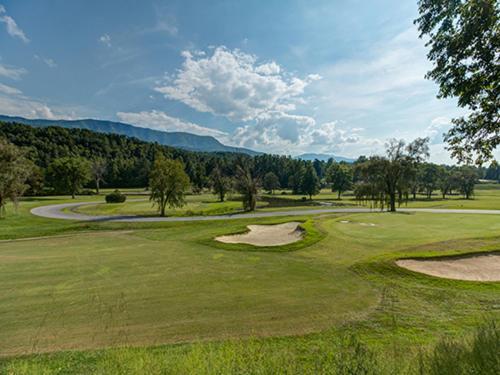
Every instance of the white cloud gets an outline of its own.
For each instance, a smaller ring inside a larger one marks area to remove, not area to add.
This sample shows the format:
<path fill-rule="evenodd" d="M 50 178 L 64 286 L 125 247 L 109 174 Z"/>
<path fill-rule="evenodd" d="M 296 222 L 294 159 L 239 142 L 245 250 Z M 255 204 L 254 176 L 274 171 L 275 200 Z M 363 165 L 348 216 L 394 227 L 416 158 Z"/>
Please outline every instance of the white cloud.
<path fill-rule="evenodd" d="M 145 111 L 139 112 L 118 112 L 117 115 L 120 120 L 141 127 L 170 132 L 187 132 L 199 135 L 207 135 L 215 137 L 219 139 L 227 137 L 227 133 L 218 130 L 205 127 L 189 122 L 184 121 L 178 118 L 172 117 L 161 111 L 154 110 L 149 112 Z"/>
<path fill-rule="evenodd" d="M 21 91 L 16 88 L 0 83 L 0 93 L 2 93 L 8 95 L 21 95 L 22 93 Z"/>
<path fill-rule="evenodd" d="M 35 53 L 34 58 L 37 60 L 42 62 L 48 66 L 50 68 L 56 68 L 57 66 L 57 64 L 53 59 L 44 57 L 36 54 Z"/>
<path fill-rule="evenodd" d="M 110 47 L 112 46 L 112 42 L 111 38 L 108 34 L 104 34 L 99 37 L 98 41 L 108 47 Z"/>
<path fill-rule="evenodd" d="M 450 128 L 451 124 L 451 119 L 445 116 L 439 116 L 432 120 L 430 125 L 426 128 L 425 132 L 425 136 L 429 137 L 431 144 L 443 144 L 443 134 Z"/>
<path fill-rule="evenodd" d="M 167 77 L 164 83 L 156 87 L 156 91 L 162 93 L 166 98 L 180 101 L 200 112 L 206 112 L 226 117 L 232 120 L 241 121 L 248 121 L 255 120 L 267 112 L 287 112 L 295 110 L 297 104 L 300 100 L 305 88 L 313 81 L 319 79 L 319 75 L 311 75 L 303 79 L 284 72 L 278 64 L 274 62 L 259 64 L 256 57 L 238 50 L 231 50 L 219 45 L 211 50 L 211 56 L 206 56 L 185 51 L 181 54 L 185 59 L 181 69 L 172 77 Z"/>
<path fill-rule="evenodd" d="M 27 72 L 25 69 L 21 68 L 16 68 L 10 67 L 0 64 L 0 76 L 15 80 L 19 79 L 22 75 L 26 74 Z"/>
<path fill-rule="evenodd" d="M 28 118 L 35 118 L 54 119 L 62 117 L 54 114 L 53 110 L 45 104 L 29 98 L 11 93 L 8 95 L 4 95 L 0 92 L 0 113 L 13 116 L 22 116 Z"/>
<path fill-rule="evenodd" d="M 0 22 L 4 23 L 6 27 L 8 34 L 15 38 L 19 38 L 21 40 L 25 43 L 29 43 L 30 41 L 23 31 L 17 24 L 14 19 L 6 14 L 6 10 L 4 6 L 0 5 Z"/>

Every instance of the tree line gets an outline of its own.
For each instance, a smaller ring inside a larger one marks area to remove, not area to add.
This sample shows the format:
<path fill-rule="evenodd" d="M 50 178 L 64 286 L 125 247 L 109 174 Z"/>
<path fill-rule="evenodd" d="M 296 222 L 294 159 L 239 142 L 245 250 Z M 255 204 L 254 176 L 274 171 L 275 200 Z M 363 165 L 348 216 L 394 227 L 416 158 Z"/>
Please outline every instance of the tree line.
<path fill-rule="evenodd" d="M 68 194 L 75 195 L 94 188 L 98 194 L 101 187 L 125 188 L 130 187 L 149 188 L 153 191 L 152 199 L 158 203 L 160 213 L 164 214 L 166 204 L 176 208 L 184 203 L 183 194 L 189 190 L 194 193 L 209 189 L 223 202 L 230 191 L 240 192 L 245 210 L 255 210 L 258 192 L 262 190 L 271 194 L 280 189 L 306 196 L 310 199 L 323 188 L 330 188 L 340 200 L 345 191 L 352 191 L 356 199 L 395 210 L 397 205 L 422 193 L 430 198 L 437 189 L 444 199 L 451 194 L 462 193 L 467 199 L 471 198 L 478 178 L 500 179 L 500 167 L 495 161 L 487 168 L 478 168 L 470 166 L 452 167 L 425 162 L 429 156 L 428 139 L 418 139 L 408 144 L 402 141 L 393 140 L 389 142 L 384 156 L 360 157 L 352 164 L 330 160 L 303 161 L 288 156 L 264 154 L 252 157 L 244 154 L 224 153 L 205 153 L 182 150 L 119 135 L 98 133 L 87 130 L 52 127 L 39 128 L 13 123 L 0 123 L 0 163 L 11 166 L 2 168 L 2 180 L 16 180 L 16 184 L 0 193 L 0 207 L 6 200 L 25 193 L 33 195 Z"/>

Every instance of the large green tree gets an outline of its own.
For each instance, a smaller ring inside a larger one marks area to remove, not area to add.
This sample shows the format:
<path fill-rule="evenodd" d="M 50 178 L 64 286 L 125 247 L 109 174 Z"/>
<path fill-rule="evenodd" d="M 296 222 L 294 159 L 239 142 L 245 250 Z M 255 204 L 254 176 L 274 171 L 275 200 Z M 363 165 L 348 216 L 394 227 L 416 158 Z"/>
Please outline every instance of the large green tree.
<path fill-rule="evenodd" d="M 155 160 L 150 174 L 149 185 L 151 192 L 150 200 L 154 202 L 158 207 L 161 217 L 165 216 L 165 210 L 167 205 L 171 208 L 181 207 L 185 205 L 185 194 L 191 184 L 188 176 L 185 172 L 183 163 L 178 160 L 167 159 L 160 153 Z"/>
<path fill-rule="evenodd" d="M 3 217 L 5 213 L 5 207 L 7 200 L 11 200 L 15 204 L 17 204 L 18 197 L 22 195 L 28 187 L 26 182 L 30 176 L 34 166 L 32 162 L 26 159 L 23 153 L 15 146 L 0 138 L 0 217 Z"/>
<path fill-rule="evenodd" d="M 453 119 L 453 126 L 445 137 L 453 156 L 463 162 L 470 162 L 474 159 L 479 164 L 492 158 L 492 152 L 500 143 L 500 8 L 498 0 L 419 0 L 418 4 L 420 17 L 415 20 L 422 37 L 428 38 L 427 44 L 430 48 L 428 58 L 435 66 L 428 72 L 427 77 L 437 82 L 440 89 L 438 98 L 457 97 L 459 106 L 468 109 L 468 115 Z"/>
<path fill-rule="evenodd" d="M 48 166 L 48 176 L 52 186 L 55 187 L 56 191 L 63 193 L 70 193 L 74 200 L 75 196 L 82 187 L 86 183 L 90 180 L 90 164 L 88 160 L 80 157 L 65 157 L 56 159 Z"/>
<path fill-rule="evenodd" d="M 267 172 L 269 173 L 266 173 L 263 179 L 263 188 L 270 193 L 273 194 L 275 189 L 279 189 L 280 187 L 280 182 L 278 177 L 275 173 L 271 172 Z"/>
<path fill-rule="evenodd" d="M 307 194 L 312 201 L 312 196 L 318 194 L 320 191 L 320 181 L 318 177 L 315 169 L 312 163 L 307 163 L 302 179 L 301 189 L 302 193 Z"/>
<path fill-rule="evenodd" d="M 331 183 L 332 192 L 337 191 L 338 195 L 338 199 L 340 199 L 342 193 L 346 191 L 352 187 L 353 176 L 353 172 L 351 167 L 344 163 L 340 163 L 332 162 L 326 172 L 326 178 L 327 182 Z"/>
<path fill-rule="evenodd" d="M 413 170 L 415 164 L 420 163 L 424 158 L 429 156 L 428 138 L 419 138 L 407 145 L 403 140 L 397 140 L 393 139 L 388 142 L 386 146 L 386 156 L 382 157 L 378 156 L 372 157 L 365 162 L 358 165 L 362 178 L 355 190 L 356 198 L 362 200 L 371 200 L 380 204 L 382 209 L 387 202 L 390 212 L 395 212 L 397 202 L 402 200 L 408 194 L 398 194 L 402 188 L 407 188 L 405 181 L 409 172 Z"/>

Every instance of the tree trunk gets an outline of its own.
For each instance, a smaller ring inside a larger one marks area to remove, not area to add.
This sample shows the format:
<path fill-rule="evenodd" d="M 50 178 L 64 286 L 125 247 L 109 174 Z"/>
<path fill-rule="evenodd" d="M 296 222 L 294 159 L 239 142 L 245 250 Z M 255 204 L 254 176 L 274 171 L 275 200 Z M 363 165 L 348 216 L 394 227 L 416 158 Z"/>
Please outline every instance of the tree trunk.
<path fill-rule="evenodd" d="M 96 192 L 98 196 L 100 193 L 99 179 L 96 179 Z"/>
<path fill-rule="evenodd" d="M 72 199 L 75 199 L 75 190 L 72 190 Z"/>
<path fill-rule="evenodd" d="M 338 194 L 338 200 L 342 199 L 341 198 L 341 192 L 339 189 Z"/>
<path fill-rule="evenodd" d="M 390 193 L 390 212 L 396 212 L 396 194 L 394 193 Z"/>

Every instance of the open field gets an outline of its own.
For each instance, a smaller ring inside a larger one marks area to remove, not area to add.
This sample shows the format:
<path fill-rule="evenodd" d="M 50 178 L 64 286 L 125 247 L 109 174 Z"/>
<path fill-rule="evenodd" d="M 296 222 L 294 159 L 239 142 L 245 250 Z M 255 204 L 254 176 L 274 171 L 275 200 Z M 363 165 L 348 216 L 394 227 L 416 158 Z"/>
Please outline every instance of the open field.
<path fill-rule="evenodd" d="M 326 215 L 310 221 L 318 233 L 314 239 L 270 250 L 256 251 L 247 246 L 220 244 L 212 240 L 216 236 L 244 231 L 247 224 L 265 224 L 308 219 L 304 217 L 189 223 L 87 223 L 39 218 L 29 214 L 29 209 L 36 206 L 70 201 L 65 196 L 22 201 L 17 214 L 10 213 L 0 224 L 0 237 L 15 239 L 0 244 L 0 354 L 8 357 L 0 365 L 14 373 L 52 372 L 52 366 L 70 366 L 67 371 L 94 372 L 108 365 L 113 373 L 121 362 L 128 372 L 140 373 L 153 368 L 186 371 L 200 361 L 211 358 L 216 368 L 229 352 L 240 356 L 248 350 L 274 352 L 267 365 L 274 369 L 290 357 L 294 366 L 311 365 L 315 355 L 301 356 L 304 350 L 330 352 L 343 334 L 355 334 L 384 357 L 396 349 L 403 363 L 413 357 L 419 345 L 428 345 L 444 334 L 459 337 L 483 320 L 500 318 L 500 284 L 449 280 L 430 277 L 399 268 L 394 263 L 396 259 L 500 250 L 500 221 L 496 215 L 396 214 L 385 213 Z M 16 358 L 12 355 L 69 350 L 87 350 Z M 147 347 L 161 345 L 150 349 L 99 349 L 125 346 Z M 82 201 L 98 201 L 103 197 L 79 197 Z M 216 340 L 214 344 L 207 343 L 171 345 Z M 14 240 L 46 235 L 43 239 Z M 238 343 L 250 338 L 250 344 Z"/>

